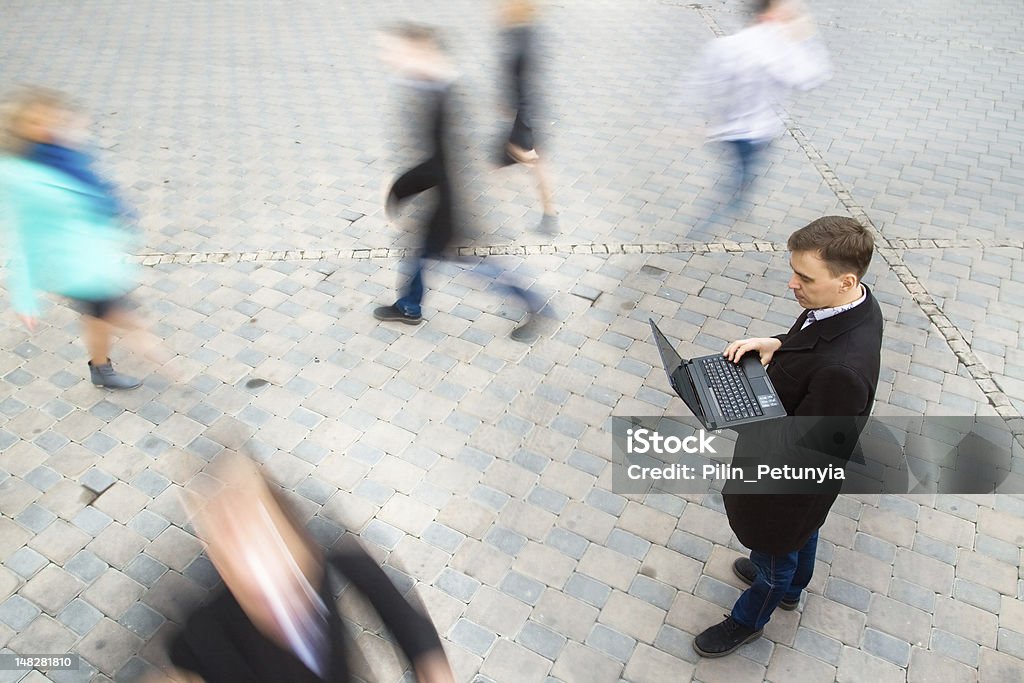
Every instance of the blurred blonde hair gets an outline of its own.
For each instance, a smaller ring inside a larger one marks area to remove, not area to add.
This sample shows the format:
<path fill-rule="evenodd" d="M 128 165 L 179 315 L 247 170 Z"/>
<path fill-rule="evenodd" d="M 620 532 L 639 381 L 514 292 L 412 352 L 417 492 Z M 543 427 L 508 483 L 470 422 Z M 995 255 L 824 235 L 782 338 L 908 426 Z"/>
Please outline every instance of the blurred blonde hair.
<path fill-rule="evenodd" d="M 502 7 L 502 16 L 505 23 L 511 25 L 522 25 L 532 23 L 537 13 L 537 8 L 536 3 L 531 0 L 503 0 Z"/>
<path fill-rule="evenodd" d="M 21 156 L 29 143 L 16 132 L 21 122 L 29 111 L 39 106 L 59 110 L 71 110 L 69 98 L 59 91 L 39 86 L 24 86 L 0 103 L 0 153 Z"/>

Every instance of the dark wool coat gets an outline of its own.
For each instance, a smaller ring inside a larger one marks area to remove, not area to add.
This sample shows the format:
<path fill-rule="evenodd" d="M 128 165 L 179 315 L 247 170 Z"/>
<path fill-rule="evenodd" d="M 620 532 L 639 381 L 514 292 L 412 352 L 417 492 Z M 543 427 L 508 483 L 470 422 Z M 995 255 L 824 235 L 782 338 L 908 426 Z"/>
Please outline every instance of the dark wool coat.
<path fill-rule="evenodd" d="M 879 375 L 883 320 L 878 302 L 865 285 L 867 297 L 860 305 L 832 317 L 813 323 L 801 331 L 808 311 L 802 313 L 788 333 L 778 337 L 783 343 L 774 355 L 767 372 L 789 416 L 838 416 L 824 425 L 842 424 L 841 431 L 854 431 L 841 457 L 848 458 L 857 436 L 872 408 Z M 776 493 L 737 493 L 743 485 L 729 480 L 722 491 L 730 525 L 740 542 L 752 550 L 773 554 L 781 554 L 798 550 L 823 523 L 841 488 L 842 481 L 827 482 L 817 488 L 814 494 Z M 765 430 L 790 431 L 814 421 L 785 419 L 758 423 L 755 429 L 739 431 L 735 452 L 740 460 L 764 459 L 768 443 L 785 443 L 787 436 L 776 434 L 766 439 Z M 837 430 L 828 431 L 830 438 Z"/>
<path fill-rule="evenodd" d="M 170 644 L 170 659 L 175 666 L 198 674 L 208 683 L 325 683 L 293 654 L 262 634 L 252 623 L 229 591 L 221 589 L 211 602 L 199 608 L 189 616 L 183 629 Z M 366 597 L 377 611 L 408 659 L 412 660 L 429 651 L 442 648 L 439 638 L 431 622 L 404 599 L 377 563 L 362 550 L 349 550 L 332 555 L 328 563 L 351 584 L 350 590 L 354 589 Z M 329 578 L 318 591 L 328 607 L 329 672 L 326 680 L 332 683 L 348 683 L 353 680 L 347 654 L 351 643 L 331 592 L 332 582 Z"/>

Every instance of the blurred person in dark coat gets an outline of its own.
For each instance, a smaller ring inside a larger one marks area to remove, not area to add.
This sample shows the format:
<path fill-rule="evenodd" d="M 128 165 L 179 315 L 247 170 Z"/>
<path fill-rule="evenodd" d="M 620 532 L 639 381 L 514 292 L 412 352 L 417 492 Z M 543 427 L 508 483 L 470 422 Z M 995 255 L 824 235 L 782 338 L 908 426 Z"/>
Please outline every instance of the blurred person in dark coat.
<path fill-rule="evenodd" d="M 383 38 L 385 59 L 410 87 L 420 91 L 426 101 L 422 136 L 427 148 L 427 158 L 398 177 L 387 193 L 385 209 L 389 218 L 394 218 L 401 204 L 415 196 L 433 190 L 435 202 L 421 228 L 422 245 L 412 264 L 411 275 L 402 287 L 394 304 L 375 308 L 373 314 L 377 320 L 415 325 L 422 323 L 422 303 L 425 292 L 424 274 L 427 260 L 451 260 L 466 263 L 469 259 L 452 254 L 454 242 L 463 235 L 451 172 L 450 126 L 452 89 L 456 71 L 443 49 L 435 31 L 428 27 L 412 24 L 404 24 L 387 32 Z M 504 273 L 491 259 L 479 259 L 469 271 L 495 282 L 498 289 L 519 299 L 527 311 L 526 320 L 512 331 L 512 339 L 530 342 L 535 336 L 534 314 L 540 311 L 544 302 L 537 294 L 511 283 L 502 282 Z"/>
<path fill-rule="evenodd" d="M 229 484 L 197 514 L 194 523 L 225 586 L 207 603 L 194 611 L 170 646 L 169 657 L 176 669 L 165 674 L 173 681 L 213 683 L 347 683 L 352 680 L 351 643 L 333 596 L 341 578 L 368 599 L 412 665 L 417 683 L 454 683 L 453 675 L 436 630 L 428 618 L 408 604 L 377 563 L 355 543 L 326 557 L 251 463 L 238 457 L 228 469 Z"/>

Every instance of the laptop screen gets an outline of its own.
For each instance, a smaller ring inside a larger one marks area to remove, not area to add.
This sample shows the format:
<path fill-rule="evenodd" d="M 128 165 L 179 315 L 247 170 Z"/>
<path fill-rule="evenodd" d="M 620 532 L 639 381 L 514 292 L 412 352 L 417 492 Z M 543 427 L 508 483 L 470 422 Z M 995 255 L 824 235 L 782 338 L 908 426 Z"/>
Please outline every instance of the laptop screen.
<path fill-rule="evenodd" d="M 650 322 L 657 346 L 670 382 L 674 381 L 673 380 L 672 374 L 679 368 L 682 363 L 682 359 L 671 343 L 651 319 Z"/>

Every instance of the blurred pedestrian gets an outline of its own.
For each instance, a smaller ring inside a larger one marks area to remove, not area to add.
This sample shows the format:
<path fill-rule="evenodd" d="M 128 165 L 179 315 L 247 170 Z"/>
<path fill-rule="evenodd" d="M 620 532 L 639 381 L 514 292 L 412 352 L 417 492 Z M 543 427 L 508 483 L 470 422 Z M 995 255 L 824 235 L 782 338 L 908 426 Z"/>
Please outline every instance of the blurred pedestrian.
<path fill-rule="evenodd" d="M 530 0 L 501 0 L 500 15 L 505 46 L 505 61 L 506 73 L 505 96 L 508 107 L 514 115 L 511 131 L 503 150 L 503 157 L 531 168 L 535 176 L 542 206 L 543 215 L 537 230 L 550 234 L 557 232 L 557 212 L 553 203 L 550 175 L 536 148 L 535 126 L 537 122 L 539 106 L 536 79 L 538 68 L 536 16 L 537 12 L 536 4 Z"/>
<path fill-rule="evenodd" d="M 281 498 L 249 462 L 236 455 L 233 464 L 221 469 L 228 485 L 197 513 L 193 523 L 207 546 L 207 552 L 225 586 L 187 618 L 183 629 L 170 644 L 169 658 L 176 669 L 168 674 L 171 680 L 212 683 L 289 683 L 318 682 L 347 683 L 352 680 L 351 644 L 335 598 L 343 579 L 369 601 L 412 664 L 417 683 L 454 683 L 454 677 L 437 633 L 430 620 L 406 601 L 376 562 L 355 543 L 326 557 Z"/>
<path fill-rule="evenodd" d="M 770 142 L 784 133 L 786 129 L 777 110 L 790 89 L 809 90 L 827 81 L 831 75 L 831 64 L 825 45 L 816 34 L 810 19 L 797 0 L 753 0 L 754 21 L 751 25 L 732 35 L 715 39 L 704 50 L 690 84 L 697 102 L 707 116 L 706 132 L 708 140 L 725 142 L 731 149 L 737 163 L 729 205 L 736 206 L 742 200 L 759 174 L 764 152 Z"/>
<path fill-rule="evenodd" d="M 424 136 L 428 150 L 426 159 L 400 176 L 388 191 L 385 209 L 389 218 L 394 218 L 401 203 L 414 196 L 429 190 L 435 190 L 436 202 L 422 228 L 422 247 L 412 266 L 412 274 L 393 305 L 377 307 L 373 313 L 378 320 L 399 322 L 416 325 L 422 322 L 422 302 L 425 290 L 424 271 L 427 259 L 444 260 L 457 235 L 458 220 L 453 182 L 450 175 L 449 124 L 451 94 L 455 71 L 433 29 L 406 23 L 390 31 L 384 37 L 385 59 L 406 81 L 426 98 Z M 513 331 L 513 338 L 525 341 L 533 338 L 535 327 L 532 323 L 533 314 L 539 311 L 543 303 L 539 296 L 513 284 L 502 283 L 503 271 L 492 263 L 477 261 L 472 272 L 494 281 L 499 288 L 521 300 L 528 313 L 527 320 Z M 466 262 L 467 258 L 456 258 L 452 260 Z"/>
<path fill-rule="evenodd" d="M 109 389 L 136 389 L 142 381 L 114 370 L 109 355 L 114 331 L 126 333 L 133 348 L 161 364 L 170 358 L 158 350 L 158 340 L 144 331 L 141 321 L 133 312 L 129 294 L 135 286 L 134 273 L 126 258 L 133 239 L 125 224 L 127 212 L 111 184 L 95 173 L 93 160 L 81 143 L 83 122 L 62 93 L 42 88 L 27 88 L 6 103 L 0 133 L 3 154 L 0 158 L 0 220 L 5 223 L 9 260 L 8 286 L 12 307 L 30 332 L 36 329 L 40 312 L 38 292 L 61 294 L 82 317 L 84 340 L 92 384 Z"/>

